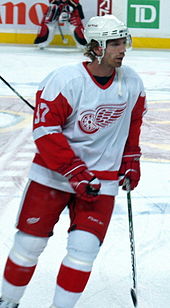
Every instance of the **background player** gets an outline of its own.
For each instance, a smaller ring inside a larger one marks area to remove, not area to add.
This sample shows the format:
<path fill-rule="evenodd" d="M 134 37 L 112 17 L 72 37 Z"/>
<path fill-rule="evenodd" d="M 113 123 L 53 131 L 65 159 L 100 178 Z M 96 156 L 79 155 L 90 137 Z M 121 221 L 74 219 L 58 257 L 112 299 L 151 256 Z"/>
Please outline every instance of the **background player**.
<path fill-rule="evenodd" d="M 61 29 L 60 23 L 64 23 L 68 22 L 69 24 L 70 31 L 73 35 L 77 46 L 83 46 L 87 43 L 83 33 L 84 27 L 82 21 L 84 19 L 84 15 L 82 7 L 78 0 L 49 0 L 49 6 L 42 20 L 40 30 L 34 42 L 34 44 L 38 45 L 39 47 L 43 48 L 48 46 L 52 40 L 55 34 L 57 26 L 62 37 L 63 43 L 68 43 L 62 32 L 62 27 Z"/>

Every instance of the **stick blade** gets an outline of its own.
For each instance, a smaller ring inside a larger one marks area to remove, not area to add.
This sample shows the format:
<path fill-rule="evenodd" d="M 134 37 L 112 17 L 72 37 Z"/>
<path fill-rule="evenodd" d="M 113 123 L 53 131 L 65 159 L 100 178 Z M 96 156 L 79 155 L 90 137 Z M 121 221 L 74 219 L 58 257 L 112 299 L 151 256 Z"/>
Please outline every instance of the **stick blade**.
<path fill-rule="evenodd" d="M 131 296 L 134 306 L 137 307 L 138 302 L 137 301 L 137 297 L 135 289 L 131 288 Z"/>

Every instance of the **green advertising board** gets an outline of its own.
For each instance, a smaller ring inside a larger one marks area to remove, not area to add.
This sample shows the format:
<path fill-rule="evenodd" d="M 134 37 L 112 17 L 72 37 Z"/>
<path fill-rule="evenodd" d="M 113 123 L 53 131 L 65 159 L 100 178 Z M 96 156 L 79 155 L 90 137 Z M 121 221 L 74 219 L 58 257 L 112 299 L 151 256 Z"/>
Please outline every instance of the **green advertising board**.
<path fill-rule="evenodd" d="M 157 29 L 159 28 L 160 8 L 160 0 L 128 0 L 128 6 L 127 15 L 128 13 L 127 20 L 127 26 L 131 28 L 153 28 Z"/>

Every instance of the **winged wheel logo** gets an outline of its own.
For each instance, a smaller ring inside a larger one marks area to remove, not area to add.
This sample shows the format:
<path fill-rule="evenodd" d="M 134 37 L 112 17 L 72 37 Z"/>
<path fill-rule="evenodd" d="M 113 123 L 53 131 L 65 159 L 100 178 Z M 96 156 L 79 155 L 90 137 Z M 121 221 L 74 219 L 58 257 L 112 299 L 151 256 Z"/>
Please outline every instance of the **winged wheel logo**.
<path fill-rule="evenodd" d="M 99 129 L 104 128 L 110 125 L 119 118 L 120 118 L 122 114 L 126 107 L 126 102 L 122 104 L 102 105 L 98 106 L 95 110 L 87 110 L 82 112 L 79 117 L 79 126 L 82 131 L 88 134 L 96 133 Z"/>

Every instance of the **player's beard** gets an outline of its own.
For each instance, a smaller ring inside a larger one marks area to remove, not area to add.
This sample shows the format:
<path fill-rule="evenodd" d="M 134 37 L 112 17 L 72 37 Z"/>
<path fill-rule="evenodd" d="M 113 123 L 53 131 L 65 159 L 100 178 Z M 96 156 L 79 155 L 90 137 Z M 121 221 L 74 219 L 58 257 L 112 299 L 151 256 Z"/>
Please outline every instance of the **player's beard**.
<path fill-rule="evenodd" d="M 114 58 L 109 60 L 108 62 L 108 66 L 113 67 L 111 68 L 120 67 L 122 64 L 123 58 L 122 57 L 120 58 Z"/>
<path fill-rule="evenodd" d="M 117 58 L 119 59 L 115 59 L 115 61 L 116 67 L 120 67 L 122 64 L 123 58 Z"/>

